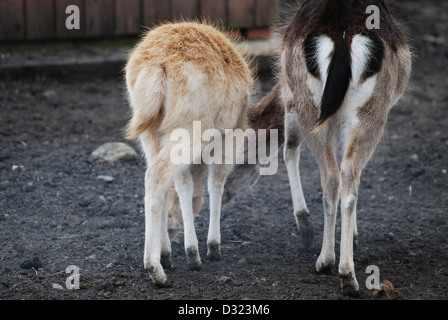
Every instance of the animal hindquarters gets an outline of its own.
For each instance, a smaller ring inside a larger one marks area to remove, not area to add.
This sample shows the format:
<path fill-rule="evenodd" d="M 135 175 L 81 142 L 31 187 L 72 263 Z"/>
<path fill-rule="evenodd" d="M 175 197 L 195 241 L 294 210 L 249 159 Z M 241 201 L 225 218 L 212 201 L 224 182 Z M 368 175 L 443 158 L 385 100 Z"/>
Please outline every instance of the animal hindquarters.
<path fill-rule="evenodd" d="M 193 201 L 195 185 L 191 171 L 193 163 L 200 163 L 202 150 L 208 142 L 201 140 L 206 129 L 214 128 L 221 131 L 227 129 L 244 128 L 246 111 L 252 84 L 251 73 L 242 55 L 222 33 L 210 26 L 194 23 L 165 24 L 149 32 L 133 52 L 126 67 L 126 80 L 133 117 L 128 126 L 127 135 L 129 139 L 139 137 L 147 159 L 148 167 L 145 178 L 145 244 L 144 263 L 156 284 L 164 285 L 167 279 L 160 261 L 170 264 L 169 253 L 168 216 L 170 187 L 174 183 L 179 199 L 185 231 L 185 245 L 189 266 L 195 270 L 199 269 L 201 264 L 198 252 L 198 245 L 194 227 L 194 214 Z M 183 131 L 185 139 L 179 141 L 172 140 L 171 134 L 177 130 Z M 173 161 L 173 150 L 182 150 L 182 162 Z M 194 123 L 200 123 L 199 133 L 195 131 Z"/>
<path fill-rule="evenodd" d="M 298 125 L 302 134 L 319 165 L 322 186 L 325 217 L 324 236 L 322 250 L 316 264 L 317 271 L 324 271 L 334 264 L 334 240 L 335 218 L 339 201 L 341 205 L 341 244 L 339 270 L 343 292 L 347 294 L 358 294 L 359 286 L 356 279 L 353 258 L 353 237 L 357 234 L 356 221 L 356 210 L 361 173 L 381 138 L 390 108 L 403 93 L 409 78 L 411 67 L 411 56 L 403 34 L 390 16 L 383 1 L 374 1 L 381 9 L 381 18 L 382 28 L 378 30 L 366 30 L 364 16 L 366 1 L 337 1 L 329 0 L 315 1 L 307 0 L 297 12 L 286 29 L 284 38 L 281 79 L 283 84 L 282 97 L 286 105 L 296 109 Z M 341 165 L 336 161 L 339 157 L 343 159 Z"/>

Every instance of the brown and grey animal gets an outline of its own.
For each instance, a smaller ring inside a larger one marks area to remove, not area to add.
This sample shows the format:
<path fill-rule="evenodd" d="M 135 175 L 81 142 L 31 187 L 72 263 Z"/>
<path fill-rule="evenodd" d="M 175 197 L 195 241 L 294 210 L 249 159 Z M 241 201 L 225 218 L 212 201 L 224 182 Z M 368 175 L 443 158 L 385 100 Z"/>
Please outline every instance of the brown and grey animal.
<path fill-rule="evenodd" d="M 339 271 L 343 294 L 358 295 L 359 287 L 355 274 L 353 258 L 353 241 L 357 235 L 356 212 L 359 186 L 362 171 L 375 149 L 382 135 L 390 110 L 404 93 L 411 73 L 411 53 L 401 28 L 391 15 L 383 0 L 307 0 L 295 13 L 284 30 L 280 67 L 281 98 L 285 107 L 285 140 L 284 157 L 289 177 L 293 201 L 294 214 L 306 245 L 311 244 L 314 230 L 302 190 L 298 165 L 301 145 L 306 142 L 319 166 L 323 191 L 324 229 L 322 249 L 316 263 L 316 270 L 323 273 L 335 265 L 335 225 L 339 201 L 341 208 L 341 234 Z M 380 11 L 380 29 L 369 29 L 366 24 L 368 16 L 365 9 L 374 4 Z"/>
<path fill-rule="evenodd" d="M 164 269 L 171 267 L 171 246 L 168 231 L 168 218 L 170 186 L 174 183 L 182 214 L 185 238 L 185 248 L 190 269 L 196 270 L 201 268 L 201 261 L 198 251 L 198 242 L 194 225 L 194 211 L 201 205 L 201 197 L 197 199 L 201 187 L 195 186 L 195 181 L 204 177 L 204 168 L 194 166 L 195 163 L 201 163 L 202 151 L 212 138 L 204 139 L 206 130 L 217 130 L 223 134 L 230 129 L 246 130 L 248 106 L 253 84 L 252 72 L 243 51 L 222 32 L 207 24 L 191 22 L 165 24 L 155 28 L 147 33 L 131 54 L 125 69 L 128 95 L 133 116 L 127 128 L 127 139 L 139 138 L 147 160 L 147 169 L 145 177 L 145 234 L 144 265 L 157 285 L 166 285 L 167 279 Z M 233 166 L 224 162 L 209 165 L 210 223 L 208 242 L 208 257 L 219 258 L 221 200 L 227 175 Z M 187 150 L 193 150 L 186 161 L 179 163 L 172 160 L 172 151 L 179 143 Z M 192 138 L 185 141 L 172 141 L 171 134 L 180 128 Z M 199 122 L 201 130 L 198 135 L 193 132 L 194 122 Z"/>

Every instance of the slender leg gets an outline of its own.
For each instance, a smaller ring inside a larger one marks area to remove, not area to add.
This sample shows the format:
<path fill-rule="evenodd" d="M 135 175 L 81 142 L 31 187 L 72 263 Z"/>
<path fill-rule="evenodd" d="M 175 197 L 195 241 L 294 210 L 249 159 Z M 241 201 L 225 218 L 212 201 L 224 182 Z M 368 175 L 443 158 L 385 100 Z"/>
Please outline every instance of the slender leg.
<path fill-rule="evenodd" d="M 204 191 L 205 178 L 207 171 L 207 165 L 203 164 L 198 165 L 191 165 L 191 172 L 194 182 L 193 205 L 193 211 L 195 216 L 197 216 L 201 210 L 204 203 L 204 199 L 203 195 Z M 178 232 L 182 228 L 183 224 L 182 214 L 180 206 L 179 199 L 177 192 L 174 186 L 170 190 L 169 206 L 168 221 L 168 232 L 171 239 L 175 237 Z"/>
<path fill-rule="evenodd" d="M 324 223 L 323 241 L 320 255 L 317 260 L 316 265 L 316 271 L 321 273 L 329 271 L 334 266 L 336 261 L 335 256 L 335 228 L 339 199 L 339 194 L 340 176 L 338 166 L 332 150 L 324 153 L 328 156 L 320 160 L 321 183 L 323 190 Z"/>
<path fill-rule="evenodd" d="M 207 255 L 210 260 L 220 260 L 221 256 L 220 248 L 221 240 L 220 227 L 221 209 L 222 197 L 227 175 L 232 170 L 232 165 L 224 164 L 213 164 L 209 166 L 208 190 L 210 197 L 210 221 L 207 245 L 208 243 L 208 251 Z"/>
<path fill-rule="evenodd" d="M 339 268 L 339 272 L 342 283 L 342 290 L 344 294 L 351 295 L 356 295 L 359 290 L 359 286 L 355 274 L 353 258 L 353 240 L 356 209 L 358 194 L 358 190 L 360 179 L 360 168 L 356 168 L 352 160 L 344 160 L 341 166 L 342 178 L 341 211 L 341 254 Z"/>
<path fill-rule="evenodd" d="M 163 285 L 167 280 L 161 264 L 161 245 L 162 227 L 163 223 L 162 219 L 164 201 L 160 198 L 154 197 L 151 186 L 154 179 L 151 168 L 148 168 L 146 172 L 145 183 L 145 238 L 144 261 L 144 266 L 150 273 L 154 281 L 158 285 Z"/>
<path fill-rule="evenodd" d="M 194 220 L 193 204 L 194 182 L 189 168 L 180 175 L 175 177 L 174 178 L 175 187 L 178 195 L 183 219 L 185 243 L 185 249 L 187 257 L 187 262 L 190 270 L 201 270 L 202 265 L 199 254 L 197 237 L 195 229 Z"/>
<path fill-rule="evenodd" d="M 156 158 L 159 150 L 158 142 L 150 133 L 146 132 L 140 137 L 140 141 L 145 154 L 148 169 L 146 170 L 145 179 L 145 238 L 144 261 L 144 267 L 149 270 L 152 277 L 156 284 L 161 285 L 166 282 L 166 277 L 161 264 L 165 266 L 171 265 L 170 256 L 171 249 L 169 239 L 167 243 L 165 236 L 166 232 L 164 227 L 166 223 L 163 210 L 167 200 L 166 196 L 159 199 L 152 199 L 153 190 L 151 181 L 156 178 L 151 165 Z"/>
<path fill-rule="evenodd" d="M 172 146 L 169 142 L 151 161 L 151 164 L 146 172 L 145 179 L 145 239 L 144 266 L 150 273 L 154 282 L 158 285 L 165 285 L 167 279 L 161 264 L 162 246 L 162 241 L 164 244 L 164 249 L 166 249 L 167 244 L 167 214 L 168 210 L 165 207 L 167 200 L 167 195 L 174 176 L 186 169 L 185 166 L 173 164 L 170 159 L 170 151 Z"/>
<path fill-rule="evenodd" d="M 353 133 L 347 145 L 346 151 L 341 166 L 341 180 L 342 184 L 341 195 L 341 235 L 339 272 L 341 280 L 342 292 L 348 295 L 359 295 L 359 286 L 355 274 L 353 258 L 353 239 L 357 232 L 356 223 L 356 210 L 361 173 L 374 150 L 382 134 L 385 122 L 383 118 L 379 118 L 374 121 L 370 118 L 353 130 Z"/>
<path fill-rule="evenodd" d="M 286 138 L 284 150 L 284 157 L 289 179 L 294 211 L 294 215 L 297 226 L 301 234 L 303 243 L 305 247 L 309 247 L 312 245 L 314 234 L 314 227 L 311 221 L 309 212 L 307 207 L 302 188 L 299 169 L 300 153 L 300 147 L 302 143 L 302 139 L 298 127 L 296 113 L 292 111 L 287 115 L 285 123 L 285 136 Z"/>

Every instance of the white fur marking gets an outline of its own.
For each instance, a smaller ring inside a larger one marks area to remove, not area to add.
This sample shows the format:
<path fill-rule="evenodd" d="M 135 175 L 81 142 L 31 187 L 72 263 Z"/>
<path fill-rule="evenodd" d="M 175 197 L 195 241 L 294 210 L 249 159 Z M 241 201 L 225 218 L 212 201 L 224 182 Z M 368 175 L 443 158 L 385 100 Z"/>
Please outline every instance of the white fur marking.
<path fill-rule="evenodd" d="M 353 37 L 351 49 L 352 67 L 352 85 L 357 86 L 361 79 L 361 77 L 365 71 L 368 60 L 371 54 L 371 50 L 372 42 L 368 37 L 358 34 Z"/>
<path fill-rule="evenodd" d="M 308 87 L 310 91 L 311 95 L 313 99 L 314 104 L 318 109 L 321 104 L 322 97 L 324 88 L 321 82 L 313 76 L 309 75 L 308 78 Z"/>
<path fill-rule="evenodd" d="M 355 207 L 356 202 L 357 198 L 354 195 L 350 194 L 344 200 L 343 206 L 344 208 L 353 210 Z"/>
<path fill-rule="evenodd" d="M 316 42 L 317 46 L 316 55 L 320 73 L 323 84 L 324 88 L 328 75 L 328 71 L 334 49 L 334 43 L 329 37 L 325 36 L 319 36 Z"/>
<path fill-rule="evenodd" d="M 358 115 L 357 117 L 358 112 L 367 102 L 370 98 L 376 86 L 377 77 L 373 76 L 366 80 L 362 85 L 358 86 L 350 86 L 347 93 L 345 101 L 341 108 L 338 122 L 340 123 L 341 133 L 342 150 L 344 150 L 350 139 L 350 133 L 351 129 L 355 127 L 359 122 Z"/>
<path fill-rule="evenodd" d="M 316 53 L 316 57 L 319 69 L 321 81 L 310 75 L 308 77 L 308 86 L 312 95 L 315 107 L 319 108 L 322 98 L 323 92 L 327 79 L 329 66 L 331 62 L 332 54 L 334 50 L 334 43 L 329 37 L 325 36 L 321 36 L 316 40 L 317 46 Z"/>

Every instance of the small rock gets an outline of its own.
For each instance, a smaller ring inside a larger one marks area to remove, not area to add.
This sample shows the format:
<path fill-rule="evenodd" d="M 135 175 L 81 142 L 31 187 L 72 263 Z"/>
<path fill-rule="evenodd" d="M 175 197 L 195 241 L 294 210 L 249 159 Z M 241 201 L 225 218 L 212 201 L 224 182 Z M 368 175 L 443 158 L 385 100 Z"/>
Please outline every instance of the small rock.
<path fill-rule="evenodd" d="M 35 190 L 34 183 L 32 182 L 28 182 L 27 185 L 26 184 L 23 188 L 23 191 L 29 193 L 27 192 L 31 192 Z"/>
<path fill-rule="evenodd" d="M 59 284 L 55 283 L 53 283 L 52 286 L 53 289 L 62 290 L 64 290 L 64 287 Z"/>
<path fill-rule="evenodd" d="M 110 264 L 106 265 L 106 269 L 110 269 L 114 266 L 113 263 L 108 263 Z"/>
<path fill-rule="evenodd" d="M 12 165 L 12 171 L 16 171 L 20 169 L 20 171 L 25 171 L 25 167 L 22 165 Z"/>
<path fill-rule="evenodd" d="M 229 277 L 223 276 L 219 278 L 216 281 L 217 283 L 222 284 L 228 283 L 232 281 L 233 280 Z"/>
<path fill-rule="evenodd" d="M 238 259 L 238 263 L 241 264 L 247 264 L 247 259 L 244 257 L 242 257 L 239 261 Z"/>
<path fill-rule="evenodd" d="M 39 258 L 40 257 L 34 256 L 22 260 L 20 264 L 20 267 L 23 269 L 30 269 L 35 268 L 33 269 L 38 269 L 43 267 L 43 265 Z"/>
<path fill-rule="evenodd" d="M 90 206 L 91 203 L 93 203 L 93 199 L 90 197 L 86 197 L 88 198 L 81 199 L 78 204 L 79 204 L 80 207 L 85 208 L 89 206 Z"/>
<path fill-rule="evenodd" d="M 54 91 L 50 90 L 43 92 L 42 95 L 47 98 L 50 98 L 58 96 L 56 95 L 58 94 Z"/>
<path fill-rule="evenodd" d="M 384 235 L 384 236 L 387 241 L 391 241 L 394 240 L 395 237 L 393 233 L 391 232 L 389 233 Z"/>
<path fill-rule="evenodd" d="M 115 180 L 112 176 L 104 175 L 99 175 L 101 176 L 97 176 L 96 179 L 106 181 L 104 182 L 110 183 L 114 181 Z"/>
<path fill-rule="evenodd" d="M 102 159 L 105 161 L 110 163 L 118 161 L 128 161 L 137 158 L 137 154 L 135 150 L 127 144 L 123 143 L 114 142 L 112 143 L 108 143 L 104 144 L 92 152 L 91 156 L 95 159 Z"/>

